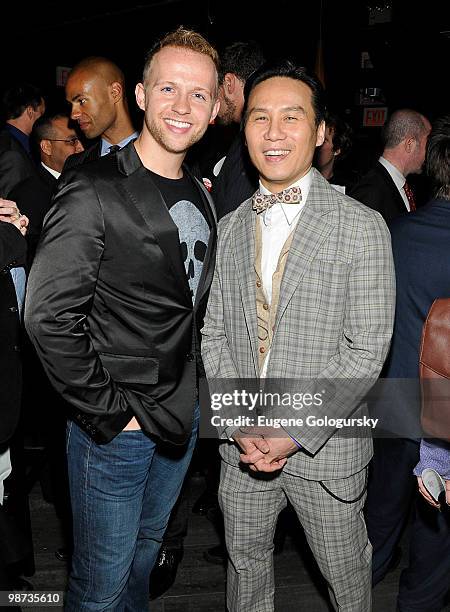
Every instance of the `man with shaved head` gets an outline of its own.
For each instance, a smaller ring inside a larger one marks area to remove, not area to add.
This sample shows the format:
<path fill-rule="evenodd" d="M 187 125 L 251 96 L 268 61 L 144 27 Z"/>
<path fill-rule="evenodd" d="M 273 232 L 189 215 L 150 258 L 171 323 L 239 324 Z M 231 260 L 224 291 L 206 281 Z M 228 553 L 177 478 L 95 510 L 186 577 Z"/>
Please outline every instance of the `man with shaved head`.
<path fill-rule="evenodd" d="M 112 146 L 122 148 L 132 139 L 137 138 L 138 134 L 134 129 L 129 113 L 125 89 L 125 81 L 123 73 L 119 67 L 107 58 L 99 57 L 88 57 L 79 62 L 70 72 L 66 85 L 66 97 L 71 106 L 71 118 L 78 123 L 80 129 L 88 139 L 94 139 L 100 137 L 99 141 L 82 153 L 71 156 L 66 162 L 64 169 L 70 168 L 85 162 L 93 160 L 110 152 Z"/>
<path fill-rule="evenodd" d="M 395 217 L 417 209 L 413 191 L 406 181 L 407 175 L 421 173 L 425 157 L 426 143 L 431 126 L 427 118 L 415 110 L 407 109 L 401 109 L 394 112 L 383 129 L 382 138 L 384 148 L 382 155 L 372 169 L 349 191 L 349 195 L 362 203 L 379 212 L 388 223 Z"/>

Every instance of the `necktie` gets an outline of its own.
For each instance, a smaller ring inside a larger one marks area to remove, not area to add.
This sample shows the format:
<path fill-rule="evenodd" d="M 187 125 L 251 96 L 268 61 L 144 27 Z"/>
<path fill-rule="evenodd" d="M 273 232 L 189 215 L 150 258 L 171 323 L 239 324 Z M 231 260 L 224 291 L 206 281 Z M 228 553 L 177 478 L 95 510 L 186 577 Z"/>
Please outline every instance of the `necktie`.
<path fill-rule="evenodd" d="M 111 145 L 109 148 L 109 152 L 112 153 L 116 151 L 120 150 L 121 147 L 119 145 L 115 144 L 116 145 Z"/>
<path fill-rule="evenodd" d="M 410 187 L 406 181 L 403 187 L 409 203 L 410 209 L 410 211 L 415 211 L 416 209 L 416 204 L 413 191 Z"/>
<path fill-rule="evenodd" d="M 286 189 L 278 193 L 272 194 L 262 194 L 259 189 L 252 198 L 252 208 L 256 211 L 257 215 L 266 210 L 278 202 L 284 204 L 296 204 L 302 201 L 301 189 L 297 185 Z"/>

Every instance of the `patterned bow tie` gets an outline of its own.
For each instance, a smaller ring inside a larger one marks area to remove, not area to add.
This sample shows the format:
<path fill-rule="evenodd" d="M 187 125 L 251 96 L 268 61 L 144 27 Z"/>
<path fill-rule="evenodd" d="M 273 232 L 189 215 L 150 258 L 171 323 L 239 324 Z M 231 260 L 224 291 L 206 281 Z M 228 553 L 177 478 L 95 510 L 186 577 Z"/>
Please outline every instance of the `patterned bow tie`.
<path fill-rule="evenodd" d="M 297 204 L 302 201 L 301 189 L 297 185 L 286 189 L 278 193 L 272 194 L 262 194 L 259 189 L 254 195 L 252 199 L 252 208 L 259 214 L 277 203 L 288 204 Z"/>

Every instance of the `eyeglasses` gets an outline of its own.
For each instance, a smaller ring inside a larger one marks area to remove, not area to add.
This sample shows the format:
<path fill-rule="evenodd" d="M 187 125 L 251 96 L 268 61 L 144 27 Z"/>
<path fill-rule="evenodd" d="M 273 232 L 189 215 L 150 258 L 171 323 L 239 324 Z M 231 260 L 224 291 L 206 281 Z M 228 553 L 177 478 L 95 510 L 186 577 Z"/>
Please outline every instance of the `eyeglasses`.
<path fill-rule="evenodd" d="M 57 142 L 64 142 L 69 145 L 74 146 L 76 146 L 79 141 L 79 138 L 77 137 L 71 137 L 73 138 L 63 139 L 44 139 L 52 142 L 56 141 Z"/>

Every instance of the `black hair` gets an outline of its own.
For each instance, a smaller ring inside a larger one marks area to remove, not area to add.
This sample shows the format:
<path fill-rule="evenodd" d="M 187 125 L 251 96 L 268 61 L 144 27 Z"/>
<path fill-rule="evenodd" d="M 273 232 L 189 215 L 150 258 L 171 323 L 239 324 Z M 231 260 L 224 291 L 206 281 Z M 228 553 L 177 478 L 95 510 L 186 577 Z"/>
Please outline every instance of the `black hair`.
<path fill-rule="evenodd" d="M 244 91 L 245 99 L 245 104 L 241 128 L 245 127 L 248 116 L 248 99 L 252 90 L 260 83 L 271 78 L 278 77 L 285 77 L 301 81 L 311 89 L 312 96 L 311 100 L 315 115 L 315 124 L 317 128 L 325 117 L 326 108 L 325 101 L 325 92 L 323 87 L 316 75 L 310 72 L 304 67 L 296 65 L 293 61 L 287 59 L 279 61 L 265 63 L 255 72 L 251 76 L 248 80 Z"/>
<path fill-rule="evenodd" d="M 3 96 L 3 107 L 6 120 L 15 119 L 19 117 L 24 113 L 25 109 L 30 105 L 35 111 L 43 101 L 43 97 L 41 91 L 35 86 L 28 83 L 22 83 L 13 86 L 6 90 Z"/>
<path fill-rule="evenodd" d="M 55 129 L 53 125 L 53 120 L 64 118 L 70 120 L 67 114 L 60 112 L 55 113 L 46 113 L 39 118 L 33 125 L 32 136 L 33 140 L 37 143 L 39 143 L 43 140 L 47 139 L 51 139 L 55 134 Z"/>
<path fill-rule="evenodd" d="M 237 41 L 226 47 L 220 54 L 219 84 L 222 84 L 226 73 L 230 73 L 234 74 L 245 83 L 252 73 L 254 72 L 264 63 L 265 59 L 262 49 L 258 43 L 254 41 Z"/>
<path fill-rule="evenodd" d="M 353 131 L 349 124 L 334 112 L 327 110 L 325 114 L 325 119 L 326 127 L 332 131 L 332 141 L 333 151 L 339 151 L 339 161 L 342 161 L 349 153 L 352 147 L 353 141 Z"/>

